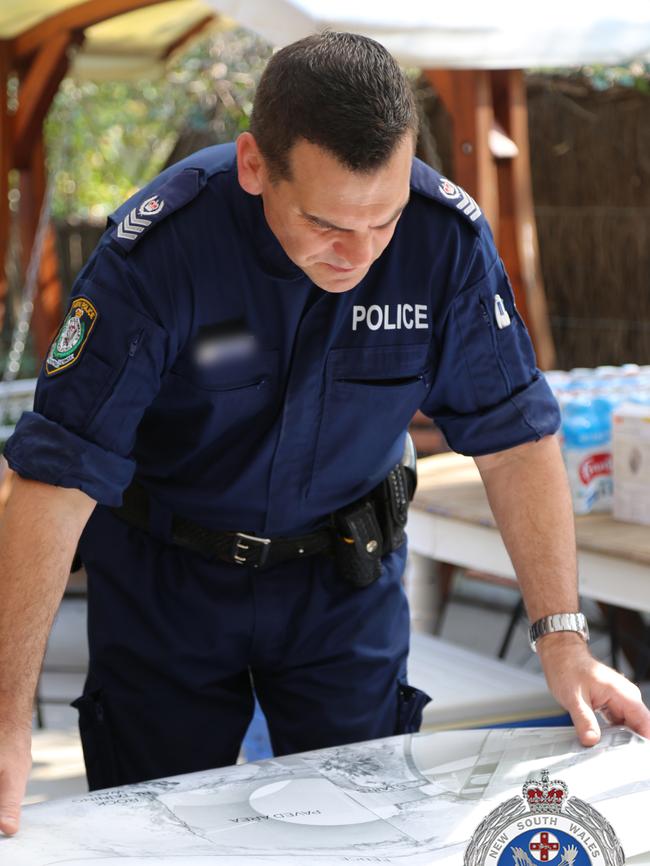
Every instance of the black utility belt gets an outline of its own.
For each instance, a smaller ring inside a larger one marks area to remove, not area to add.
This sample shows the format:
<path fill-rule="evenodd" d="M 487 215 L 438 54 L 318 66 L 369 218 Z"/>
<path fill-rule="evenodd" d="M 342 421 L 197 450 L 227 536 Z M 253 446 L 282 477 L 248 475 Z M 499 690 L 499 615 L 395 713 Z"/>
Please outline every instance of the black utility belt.
<path fill-rule="evenodd" d="M 327 554 L 334 557 L 342 577 L 357 587 L 367 586 L 379 577 L 381 570 L 381 557 L 404 544 L 409 503 L 415 491 L 415 472 L 399 463 L 379 485 L 363 498 L 331 515 L 328 525 L 310 533 L 300 536 L 267 538 L 244 532 L 212 530 L 179 516 L 173 516 L 171 542 L 211 559 L 242 566 L 264 569 L 285 561 L 304 558 L 317 554 Z M 125 491 L 122 506 L 111 509 L 116 516 L 141 530 L 148 531 L 150 506 L 148 492 L 136 482 Z"/>

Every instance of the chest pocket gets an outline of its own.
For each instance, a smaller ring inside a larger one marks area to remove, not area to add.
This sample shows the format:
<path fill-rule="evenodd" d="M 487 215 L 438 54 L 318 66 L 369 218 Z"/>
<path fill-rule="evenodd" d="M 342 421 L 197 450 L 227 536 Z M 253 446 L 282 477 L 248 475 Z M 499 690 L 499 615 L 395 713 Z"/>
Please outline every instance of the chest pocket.
<path fill-rule="evenodd" d="M 390 468 L 387 464 L 397 441 L 424 400 L 431 384 L 431 371 L 428 364 L 429 343 L 404 346 L 334 349 L 328 356 L 323 410 L 316 445 L 310 491 L 310 496 L 322 496 L 340 488 L 342 481 L 347 488 L 365 483 L 368 479 L 379 480 L 382 473 Z"/>
<path fill-rule="evenodd" d="M 261 386 L 277 374 L 278 350 L 260 350 L 249 356 L 222 360 L 209 365 L 200 366 L 190 358 L 184 357 L 178 359 L 171 369 L 172 376 L 183 379 L 188 385 L 199 390 L 221 392 L 240 391 Z"/>
<path fill-rule="evenodd" d="M 204 444 L 215 443 L 222 448 L 236 442 L 269 414 L 275 413 L 279 390 L 279 352 L 275 350 L 262 350 L 248 357 L 220 361 L 211 366 L 200 367 L 190 358 L 179 357 L 167 376 L 162 397 L 167 412 L 171 411 L 184 420 L 168 432 L 171 438 Z M 175 447 L 183 447 L 183 441 L 175 441 Z"/>

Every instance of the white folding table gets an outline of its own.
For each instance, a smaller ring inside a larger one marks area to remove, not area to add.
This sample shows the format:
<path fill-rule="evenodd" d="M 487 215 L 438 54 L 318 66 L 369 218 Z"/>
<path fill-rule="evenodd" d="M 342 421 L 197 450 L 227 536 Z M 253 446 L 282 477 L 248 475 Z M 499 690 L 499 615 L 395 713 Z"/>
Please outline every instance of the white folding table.
<path fill-rule="evenodd" d="M 430 580 L 439 561 L 488 573 L 516 581 L 514 570 L 492 515 L 479 474 L 472 459 L 454 454 L 444 454 L 421 459 L 418 463 L 419 475 L 418 490 L 411 508 L 408 525 L 409 546 L 414 574 L 413 582 Z M 607 603 L 639 611 L 650 612 L 650 531 L 648 527 L 614 520 L 610 514 L 592 514 L 576 518 L 580 595 Z"/>

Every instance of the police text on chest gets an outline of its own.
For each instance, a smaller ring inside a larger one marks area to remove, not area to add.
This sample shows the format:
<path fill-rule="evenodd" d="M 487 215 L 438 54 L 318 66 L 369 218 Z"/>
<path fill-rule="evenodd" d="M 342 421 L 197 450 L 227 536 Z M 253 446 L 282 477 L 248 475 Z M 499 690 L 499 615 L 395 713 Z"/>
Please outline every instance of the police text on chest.
<path fill-rule="evenodd" d="M 371 305 L 367 307 L 362 305 L 354 305 L 352 311 L 352 330 L 355 331 L 364 324 L 371 330 L 428 329 L 427 305 L 402 303 L 394 305 Z"/>

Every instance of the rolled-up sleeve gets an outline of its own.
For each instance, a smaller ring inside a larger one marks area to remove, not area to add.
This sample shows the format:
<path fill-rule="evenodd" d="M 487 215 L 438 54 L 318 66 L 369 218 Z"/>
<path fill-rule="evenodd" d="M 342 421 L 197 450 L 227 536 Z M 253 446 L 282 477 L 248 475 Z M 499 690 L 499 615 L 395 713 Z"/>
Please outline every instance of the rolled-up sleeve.
<path fill-rule="evenodd" d="M 507 449 L 555 433 L 560 425 L 559 407 L 543 375 L 537 367 L 530 336 L 515 306 L 513 293 L 502 262 L 492 251 L 491 237 L 481 239 L 469 274 L 483 271 L 477 280 L 471 280 L 453 298 L 438 329 L 432 387 L 421 409 L 434 419 L 445 435 L 451 448 L 460 453 L 477 456 Z"/>
<path fill-rule="evenodd" d="M 11 468 L 24 478 L 37 480 L 57 486 L 78 488 L 96 501 L 109 505 L 117 505 L 121 503 L 122 492 L 132 479 L 135 466 L 134 461 L 99 446 L 73 433 L 60 424 L 53 421 L 36 412 L 25 412 L 19 421 L 14 434 L 7 444 L 5 455 Z"/>
<path fill-rule="evenodd" d="M 96 320 L 80 340 L 80 351 L 62 355 L 66 363 L 58 370 L 53 364 L 62 357 L 51 354 L 38 379 L 33 412 L 27 412 L 20 419 L 4 450 L 7 463 L 21 476 L 58 486 L 79 488 L 101 504 L 118 506 L 135 470 L 132 453 L 138 426 L 145 411 L 158 393 L 162 375 L 168 363 L 168 332 L 150 313 L 126 261 L 115 250 L 103 248 L 97 253 L 73 288 L 72 301 L 81 298 L 96 315 Z M 62 330 L 54 341 L 61 340 Z"/>

